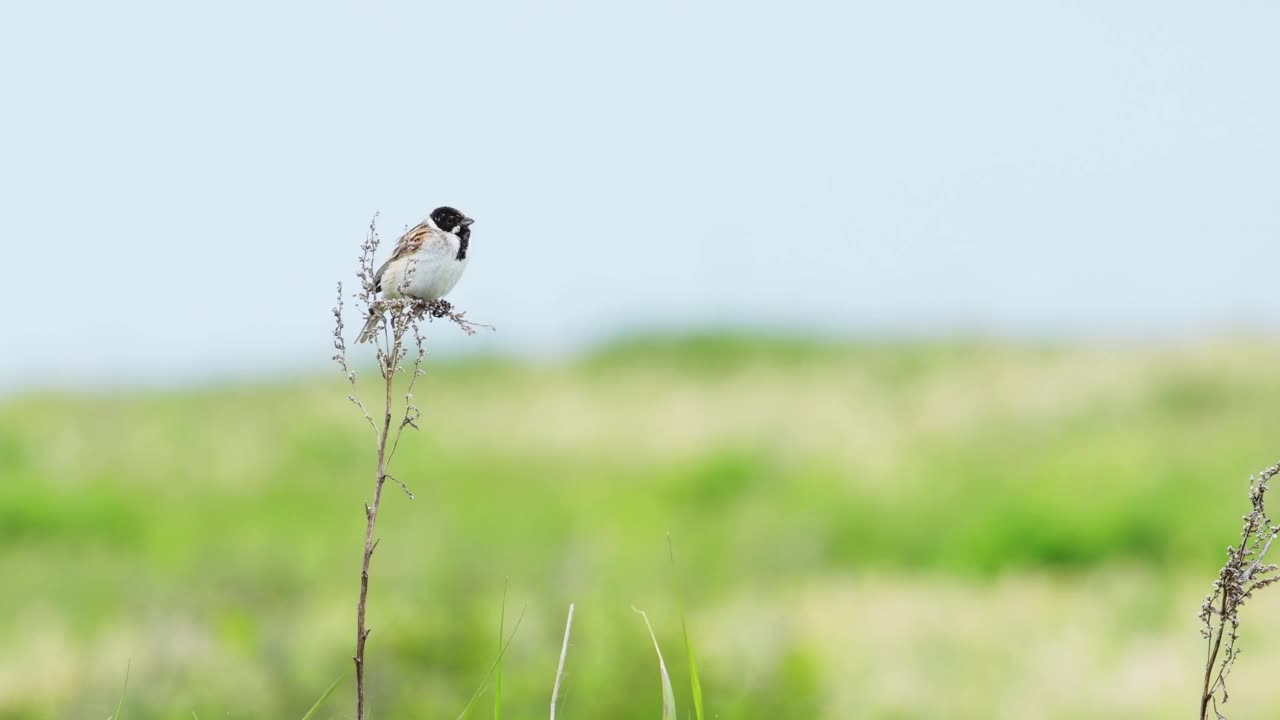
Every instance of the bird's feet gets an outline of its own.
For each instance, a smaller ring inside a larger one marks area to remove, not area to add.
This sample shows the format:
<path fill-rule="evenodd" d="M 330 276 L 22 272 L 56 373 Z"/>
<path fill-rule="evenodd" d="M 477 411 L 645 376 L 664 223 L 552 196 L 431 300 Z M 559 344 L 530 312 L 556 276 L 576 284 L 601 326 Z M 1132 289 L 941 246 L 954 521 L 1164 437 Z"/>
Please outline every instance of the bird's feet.
<path fill-rule="evenodd" d="M 427 312 L 434 318 L 444 318 L 453 315 L 453 305 L 444 299 L 438 299 L 436 300 L 427 302 Z"/>

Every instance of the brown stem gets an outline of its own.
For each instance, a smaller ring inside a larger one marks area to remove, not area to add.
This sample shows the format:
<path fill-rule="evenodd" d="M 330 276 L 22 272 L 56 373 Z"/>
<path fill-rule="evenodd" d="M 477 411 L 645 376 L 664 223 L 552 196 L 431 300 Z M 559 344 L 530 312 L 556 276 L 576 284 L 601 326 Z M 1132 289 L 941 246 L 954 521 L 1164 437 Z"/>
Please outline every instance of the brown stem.
<path fill-rule="evenodd" d="M 1211 642 L 1209 655 L 1207 659 L 1203 683 L 1200 711 L 1200 720 L 1207 720 L 1208 707 L 1212 697 L 1210 686 L 1213 668 L 1220 649 L 1225 628 L 1227 607 L 1227 592 L 1224 586 L 1219 619 L 1219 625 L 1216 638 Z"/>
<path fill-rule="evenodd" d="M 1232 592 L 1228 582 L 1228 577 L 1220 577 L 1222 597 L 1219 613 L 1219 625 L 1216 638 L 1212 638 L 1205 670 L 1200 711 L 1200 720 L 1207 720 L 1208 707 L 1218 687 L 1218 682 L 1223 679 L 1221 669 L 1218 674 L 1218 680 L 1211 682 L 1213 675 L 1212 671 L 1218 657 L 1228 620 L 1229 598 Z M 1233 555 L 1229 555 L 1228 566 L 1238 566 L 1244 556 L 1245 548 L 1252 533 L 1252 520 L 1250 525 L 1245 531 L 1239 546 Z M 1233 570 L 1232 575 L 1238 574 L 1240 570 Z"/>
<path fill-rule="evenodd" d="M 382 358 L 382 372 L 385 384 L 384 424 L 378 439 L 377 461 L 374 498 L 371 506 L 366 505 L 366 528 L 357 613 L 357 639 L 354 660 L 357 689 L 357 711 L 356 720 L 365 720 L 365 691 L 364 674 L 366 641 L 370 631 L 365 622 L 371 558 L 378 542 L 373 538 L 385 479 L 386 448 L 392 417 L 392 392 L 395 373 L 395 360 L 400 338 L 397 332 L 392 352 Z"/>

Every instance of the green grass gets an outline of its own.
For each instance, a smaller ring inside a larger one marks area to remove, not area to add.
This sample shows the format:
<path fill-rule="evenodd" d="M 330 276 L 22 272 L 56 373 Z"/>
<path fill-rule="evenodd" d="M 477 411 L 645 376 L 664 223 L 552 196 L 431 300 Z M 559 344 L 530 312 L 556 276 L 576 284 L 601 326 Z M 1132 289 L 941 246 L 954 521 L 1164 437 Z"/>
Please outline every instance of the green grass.
<path fill-rule="evenodd" d="M 132 663 L 127 663 L 124 681 L 122 685 L 120 697 L 117 703 L 116 710 L 109 720 L 122 720 L 123 716 L 123 710 L 127 692 L 129 672 L 129 665 Z"/>
<path fill-rule="evenodd" d="M 682 635 L 686 651 L 691 695 L 696 720 L 704 720 L 702 687 L 698 673 L 692 643 L 690 639 L 683 597 L 680 587 L 678 572 L 675 561 L 674 545 L 668 535 L 668 550 L 672 565 L 673 585 L 681 627 Z"/>
<path fill-rule="evenodd" d="M 642 617 L 657 656 L 660 681 L 662 702 L 661 707 L 663 720 L 675 720 L 678 716 L 672 683 L 656 636 L 647 614 L 639 609 L 633 610 Z"/>
<path fill-rule="evenodd" d="M 1153 348 L 1013 347 L 979 343 L 846 345 L 711 336 L 623 341 L 578 361 L 548 366 L 500 360 L 432 364 L 417 393 L 425 433 L 405 437 L 392 469 L 418 496 L 387 495 L 370 595 L 370 702 L 382 718 L 450 717 L 463 708 L 503 637 L 494 631 L 507 577 L 513 606 L 527 608 L 520 635 L 501 656 L 501 717 L 544 717 L 567 603 L 578 607 L 562 709 L 564 717 L 650 718 L 656 710 L 651 651 L 637 640 L 631 606 L 647 608 L 661 644 L 684 643 L 686 652 L 667 658 L 671 677 L 689 677 L 694 716 L 752 718 L 979 716 L 983 704 L 969 685 L 994 694 L 1040 650 L 1065 683 L 1098 687 L 1130 660 L 1148 668 L 1198 654 L 1190 617 L 1243 511 L 1247 475 L 1280 457 L 1280 348 L 1246 341 Z M 300 717 L 315 700 L 315 687 L 349 668 L 363 515 L 372 469 L 368 426 L 348 403 L 342 379 L 325 376 L 264 387 L 236 386 L 157 392 L 25 395 L 0 403 L 0 575 L 22 579 L 22 591 L 0 599 L 0 720 L 30 720 L 105 715 L 118 693 L 118 668 L 133 657 L 129 717 Z M 1060 699 L 1061 716 L 1121 717 L 1085 691 Z M 1188 683 L 1171 664 L 1160 681 L 1130 678 L 1156 701 Z M 986 637 L 1025 620 L 1016 654 Z M 340 686 L 324 707 L 336 718 L 349 711 L 351 687 Z M 667 533 L 678 547 L 681 587 L 673 594 Z M 873 608 L 877 602 L 917 618 L 896 626 Z M 1250 647 L 1237 673 L 1263 662 L 1262 648 Z M 1078 635 L 1058 636 L 1063 623 L 1080 625 Z"/>
<path fill-rule="evenodd" d="M 499 615 L 498 638 L 500 645 L 494 673 L 494 691 L 493 712 L 494 720 L 501 720 L 502 715 L 503 671 L 502 659 L 510 643 L 510 639 L 504 640 L 506 636 L 506 622 L 507 588 L 504 588 L 502 607 Z M 514 639 L 514 634 L 511 639 Z"/>
<path fill-rule="evenodd" d="M 505 636 L 505 594 L 504 605 L 500 615 L 499 632 L 498 636 L 500 644 L 497 654 L 487 673 L 470 698 L 459 715 L 458 720 L 469 718 L 474 707 L 487 688 L 490 679 L 494 679 L 494 695 L 493 704 L 495 718 L 500 718 L 501 714 L 502 690 L 502 665 L 503 659 L 523 620 L 523 615 L 517 620 L 510 636 Z"/>
<path fill-rule="evenodd" d="M 333 682 L 302 717 L 302 720 L 312 720 L 315 715 L 346 677 L 345 673 L 333 681 Z"/>

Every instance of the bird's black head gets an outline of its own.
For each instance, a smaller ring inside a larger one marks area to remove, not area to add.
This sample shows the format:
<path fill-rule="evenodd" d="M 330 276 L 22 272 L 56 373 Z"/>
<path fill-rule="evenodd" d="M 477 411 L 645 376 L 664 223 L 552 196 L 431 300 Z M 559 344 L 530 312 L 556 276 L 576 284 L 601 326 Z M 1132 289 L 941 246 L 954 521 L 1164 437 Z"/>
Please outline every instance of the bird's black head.
<path fill-rule="evenodd" d="M 470 231 L 469 227 L 474 221 L 456 209 L 448 206 L 442 206 L 434 210 L 430 217 L 438 228 L 456 235 L 460 240 L 460 245 L 456 260 L 465 260 L 469 243 Z"/>
<path fill-rule="evenodd" d="M 434 210 L 431 214 L 431 218 L 440 229 L 457 234 L 462 230 L 467 228 L 473 221 L 458 210 L 447 206 L 443 206 Z"/>

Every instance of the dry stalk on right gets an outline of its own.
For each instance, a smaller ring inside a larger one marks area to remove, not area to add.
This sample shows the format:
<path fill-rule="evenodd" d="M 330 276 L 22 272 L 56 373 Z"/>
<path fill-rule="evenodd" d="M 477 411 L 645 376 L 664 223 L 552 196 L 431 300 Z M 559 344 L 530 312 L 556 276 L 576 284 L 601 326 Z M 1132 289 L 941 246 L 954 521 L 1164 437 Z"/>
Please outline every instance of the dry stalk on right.
<path fill-rule="evenodd" d="M 1226 680 L 1240 651 L 1237 646 L 1240 609 L 1254 593 L 1280 580 L 1280 575 L 1274 574 L 1280 566 L 1262 563 L 1280 529 L 1273 525 L 1265 509 L 1265 498 L 1269 481 L 1280 472 L 1280 464 L 1276 464 L 1251 477 L 1249 494 L 1252 510 L 1244 516 L 1240 543 L 1226 547 L 1227 559 L 1199 611 L 1202 627 L 1201 632 L 1207 644 L 1207 650 L 1199 712 L 1200 720 L 1208 720 L 1210 708 L 1218 720 L 1226 720 L 1218 708 L 1229 700 Z"/>

